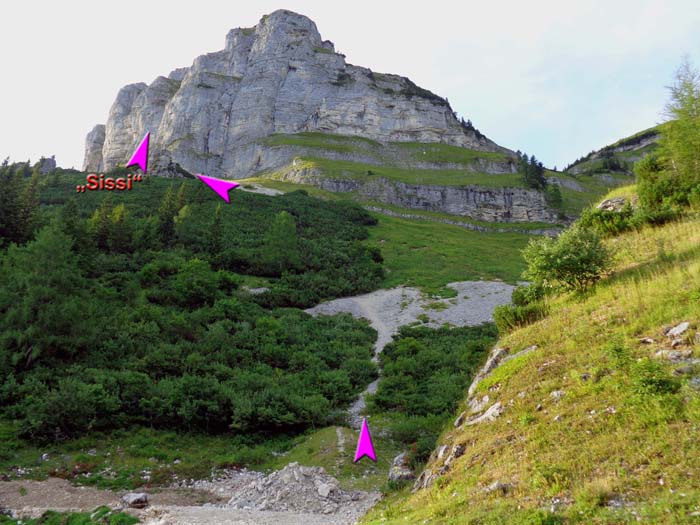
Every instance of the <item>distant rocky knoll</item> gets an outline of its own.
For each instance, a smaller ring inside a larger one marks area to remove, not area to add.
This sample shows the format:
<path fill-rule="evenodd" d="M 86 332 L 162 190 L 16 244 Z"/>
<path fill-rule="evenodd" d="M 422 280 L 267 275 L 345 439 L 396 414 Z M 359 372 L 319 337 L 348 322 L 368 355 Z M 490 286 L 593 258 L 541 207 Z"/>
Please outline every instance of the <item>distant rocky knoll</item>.
<path fill-rule="evenodd" d="M 565 172 L 572 175 L 589 174 L 613 174 L 618 173 L 631 174 L 634 163 L 640 160 L 657 148 L 660 137 L 660 131 L 658 127 L 652 127 L 618 141 L 599 150 L 592 152 L 576 161 L 566 168 Z"/>

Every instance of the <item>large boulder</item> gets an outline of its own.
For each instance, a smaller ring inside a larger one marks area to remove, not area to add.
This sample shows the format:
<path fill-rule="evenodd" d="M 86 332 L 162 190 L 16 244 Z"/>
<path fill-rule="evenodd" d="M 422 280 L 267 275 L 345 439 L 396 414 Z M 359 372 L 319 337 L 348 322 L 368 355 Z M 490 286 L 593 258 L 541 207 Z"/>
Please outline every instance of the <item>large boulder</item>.
<path fill-rule="evenodd" d="M 599 205 L 598 203 L 597 209 L 605 211 L 614 212 L 621 212 L 627 203 L 627 199 L 623 197 L 616 197 L 612 198 L 603 200 Z"/>
<path fill-rule="evenodd" d="M 409 465 L 409 458 L 407 453 L 403 452 L 395 457 L 389 472 L 388 479 L 393 482 L 404 481 L 411 481 L 415 479 L 415 474 Z"/>
<path fill-rule="evenodd" d="M 145 493 L 128 493 L 122 496 L 122 501 L 127 507 L 132 508 L 139 508 L 137 509 L 145 508 L 148 504 L 148 495 Z"/>

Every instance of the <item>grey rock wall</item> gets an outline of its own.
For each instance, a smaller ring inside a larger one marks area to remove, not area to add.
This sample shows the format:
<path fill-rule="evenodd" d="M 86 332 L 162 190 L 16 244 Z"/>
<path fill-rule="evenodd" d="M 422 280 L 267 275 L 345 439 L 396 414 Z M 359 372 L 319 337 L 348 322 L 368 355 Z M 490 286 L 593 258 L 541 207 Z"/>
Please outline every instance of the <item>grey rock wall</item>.
<path fill-rule="evenodd" d="M 84 163 L 83 164 L 85 170 L 93 171 L 96 172 L 104 170 L 102 151 L 105 139 L 105 125 L 99 125 L 95 126 L 88 134 L 86 138 Z"/>
<path fill-rule="evenodd" d="M 266 16 L 253 28 L 231 30 L 226 37 L 224 50 L 197 57 L 191 67 L 175 70 L 166 77 L 159 77 L 149 85 L 142 83 L 129 85 L 121 89 L 110 111 L 106 126 L 93 129 L 87 137 L 84 169 L 92 171 L 108 170 L 127 161 L 147 130 L 151 132 L 150 164 L 153 172 L 174 161 L 190 172 L 198 172 L 220 177 L 239 178 L 274 167 L 259 140 L 275 133 L 296 133 L 310 131 L 364 137 L 383 142 L 438 142 L 485 151 L 506 151 L 479 133 L 461 126 L 447 102 L 400 76 L 374 73 L 368 69 L 347 64 L 343 55 L 336 53 L 331 42 L 322 39 L 313 21 L 290 11 L 280 10 Z"/>

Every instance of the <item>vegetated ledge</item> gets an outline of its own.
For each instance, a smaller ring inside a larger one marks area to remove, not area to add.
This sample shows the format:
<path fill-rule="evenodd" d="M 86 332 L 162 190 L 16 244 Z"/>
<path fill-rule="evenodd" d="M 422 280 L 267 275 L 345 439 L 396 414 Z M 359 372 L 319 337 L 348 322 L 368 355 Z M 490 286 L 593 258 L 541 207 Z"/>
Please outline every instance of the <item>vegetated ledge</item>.
<path fill-rule="evenodd" d="M 489 222 L 541 222 L 555 224 L 560 222 L 556 212 L 548 208 L 543 194 L 535 190 L 517 187 L 485 187 L 477 185 L 467 185 L 453 186 L 434 184 L 413 184 L 374 175 L 359 177 L 329 176 L 321 169 L 312 164 L 305 163 L 293 164 L 285 169 L 267 176 L 272 179 L 316 186 L 328 191 L 340 193 L 355 192 L 364 199 L 409 209 L 438 212 Z"/>
<path fill-rule="evenodd" d="M 380 142 L 360 136 L 354 136 L 316 132 L 302 132 L 293 134 L 274 134 L 255 142 L 261 165 L 270 166 L 282 166 L 297 158 L 346 164 L 337 166 L 348 171 L 356 171 L 363 174 L 374 168 L 413 170 L 461 170 L 469 172 L 488 174 L 514 174 L 518 170 L 514 157 L 500 152 L 482 151 L 441 143 L 403 142 Z"/>
<path fill-rule="evenodd" d="M 371 205 L 363 205 L 366 210 L 375 212 L 394 217 L 417 220 L 423 220 L 439 222 L 464 228 L 473 231 L 486 233 L 490 232 L 495 233 L 521 233 L 529 235 L 541 235 L 555 237 L 562 231 L 562 228 L 551 227 L 549 228 L 519 228 L 515 226 L 509 227 L 498 226 L 498 224 L 490 225 L 480 224 L 463 220 L 450 219 L 442 217 L 436 217 L 428 215 L 423 215 L 415 213 L 408 213 L 381 206 Z"/>

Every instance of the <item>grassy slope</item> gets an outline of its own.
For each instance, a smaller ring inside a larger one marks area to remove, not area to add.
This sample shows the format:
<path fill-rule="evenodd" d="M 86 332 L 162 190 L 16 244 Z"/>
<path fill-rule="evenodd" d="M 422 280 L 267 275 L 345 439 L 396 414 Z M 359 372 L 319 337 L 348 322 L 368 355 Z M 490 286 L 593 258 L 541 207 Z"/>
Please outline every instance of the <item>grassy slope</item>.
<path fill-rule="evenodd" d="M 305 132 L 297 134 L 275 134 L 263 140 L 264 144 L 271 146 L 295 146 L 320 149 L 346 153 L 358 153 L 369 150 L 381 157 L 382 144 L 373 140 L 362 137 L 327 134 L 316 132 Z M 504 154 L 500 153 L 476 151 L 446 144 L 436 143 L 425 144 L 421 143 L 397 142 L 390 146 L 401 149 L 407 159 L 440 163 L 457 163 L 468 164 L 479 158 L 497 160 L 507 158 Z"/>
<path fill-rule="evenodd" d="M 461 227 L 434 221 L 398 218 L 378 213 L 372 213 L 379 220 L 378 225 L 370 228 L 370 242 L 381 250 L 387 274 L 382 286 L 387 288 L 403 284 L 419 287 L 429 292 L 437 292 L 450 282 L 478 279 L 499 279 L 510 282 L 517 282 L 525 266 L 520 253 L 531 237 L 522 233 L 484 233 L 471 231 Z M 337 200 L 343 197 L 353 198 L 348 194 L 339 195 L 317 188 L 285 182 L 257 178 L 246 181 L 282 191 L 291 191 L 302 189 L 317 197 Z M 463 218 L 410 210 L 373 203 L 395 211 L 459 220 Z M 493 226 L 521 226 L 489 223 Z M 532 227 L 548 226 L 538 224 Z"/>
<path fill-rule="evenodd" d="M 697 519 L 690 516 L 700 509 L 700 456 L 696 448 L 699 437 L 700 401 L 697 391 L 691 388 L 688 375 L 679 376 L 682 386 L 678 393 L 664 396 L 636 395 L 640 382 L 637 360 L 652 356 L 657 349 L 669 346 L 662 329 L 686 320 L 697 326 L 700 319 L 700 221 L 694 220 L 626 234 L 608 242 L 616 254 L 615 273 L 585 298 L 562 296 L 552 300 L 550 317 L 506 336 L 498 343 L 516 351 L 536 343 L 538 351 L 509 362 L 480 385 L 479 391 L 507 405 L 506 411 L 496 422 L 447 431 L 441 442 L 466 444 L 466 453 L 454 463 L 449 473 L 431 488 L 412 495 L 407 491 L 389 497 L 366 518 L 366 523 L 532 523 L 637 523 L 687 523 Z M 513 485 L 514 489 L 506 496 L 485 493 L 483 489 L 496 480 Z M 616 341 L 630 357 L 627 365 L 612 348 Z M 677 366 L 664 361 L 660 363 L 669 378 Z M 638 341 L 641 336 L 653 337 L 658 343 L 645 346 Z M 697 357 L 700 345 L 692 346 L 693 328 L 686 342 Z M 553 514 L 548 510 L 557 499 L 566 503 Z M 557 389 L 566 392 L 558 403 L 549 394 Z M 612 501 L 623 502 L 622 508 L 614 508 Z"/>
<path fill-rule="evenodd" d="M 594 176 L 583 174 L 575 176 L 568 174 L 559 174 L 558 178 L 572 181 L 582 187 L 583 191 L 578 191 L 565 187 L 560 188 L 563 199 L 563 204 L 562 209 L 565 214 L 572 216 L 578 216 L 583 209 L 600 200 L 601 197 L 610 191 L 611 185 L 600 178 Z M 628 185 L 635 181 L 633 177 L 620 173 L 605 173 L 614 180 L 614 185 L 619 186 Z"/>
<path fill-rule="evenodd" d="M 374 214 L 379 221 L 378 225 L 370 229 L 370 240 L 380 248 L 385 261 L 387 275 L 383 286 L 388 287 L 403 284 L 420 287 L 434 292 L 448 283 L 461 280 L 498 279 L 515 282 L 524 268 L 519 250 L 526 245 L 529 238 L 526 234 L 510 233 L 482 233 L 470 231 L 460 227 L 429 221 L 413 220 L 391 217 L 380 214 Z"/>
<path fill-rule="evenodd" d="M 386 165 L 381 166 L 341 160 L 333 160 L 316 157 L 301 157 L 303 164 L 296 167 L 318 168 L 327 177 L 333 179 L 360 179 L 364 181 L 372 181 L 381 178 L 411 184 L 453 186 L 474 185 L 493 188 L 510 187 L 525 187 L 520 175 L 511 173 L 495 175 L 464 170 L 452 169 L 420 169 L 404 168 Z M 269 174 L 269 178 L 279 178 L 280 174 Z"/>

